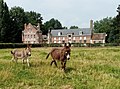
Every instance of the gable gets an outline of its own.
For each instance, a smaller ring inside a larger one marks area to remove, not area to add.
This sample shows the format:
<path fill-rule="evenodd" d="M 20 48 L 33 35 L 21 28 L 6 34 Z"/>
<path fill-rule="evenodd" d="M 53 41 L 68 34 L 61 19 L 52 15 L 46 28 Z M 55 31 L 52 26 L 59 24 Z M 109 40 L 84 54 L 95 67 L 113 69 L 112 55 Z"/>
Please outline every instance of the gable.
<path fill-rule="evenodd" d="M 105 33 L 94 33 L 92 36 L 92 40 L 104 40 L 106 35 Z"/>
<path fill-rule="evenodd" d="M 27 26 L 25 23 L 24 31 L 22 32 L 27 33 L 34 33 L 41 32 L 39 30 L 41 29 L 39 29 L 35 26 L 33 26 L 30 22 Z"/>

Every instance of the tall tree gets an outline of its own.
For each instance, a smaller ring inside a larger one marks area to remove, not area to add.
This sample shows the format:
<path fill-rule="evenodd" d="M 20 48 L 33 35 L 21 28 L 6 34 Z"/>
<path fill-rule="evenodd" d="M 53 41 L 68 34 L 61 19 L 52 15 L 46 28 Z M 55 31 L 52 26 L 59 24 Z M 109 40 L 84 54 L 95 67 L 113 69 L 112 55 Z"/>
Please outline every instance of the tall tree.
<path fill-rule="evenodd" d="M 33 11 L 29 11 L 31 12 L 25 12 L 26 19 L 26 23 L 30 23 L 34 25 L 38 25 L 39 22 L 40 29 L 43 33 L 44 29 L 44 27 L 42 23 L 43 18 L 42 18 L 40 13 L 37 13 Z"/>
<path fill-rule="evenodd" d="M 106 41 L 109 42 L 108 39 L 109 39 L 109 35 L 112 29 L 113 18 L 111 17 L 106 17 L 108 18 L 103 18 L 102 20 L 94 22 L 94 32 L 97 33 L 106 33 L 107 34 Z"/>
<path fill-rule="evenodd" d="M 26 18 L 26 23 L 30 23 L 36 25 L 38 24 L 36 23 L 40 23 L 42 26 L 42 22 L 43 18 L 42 18 L 40 13 L 37 13 L 33 11 L 29 11 L 31 12 L 25 12 Z"/>
<path fill-rule="evenodd" d="M 110 39 L 109 40 L 110 42 L 120 44 L 120 4 L 117 9 L 118 14 L 114 19 L 112 26 L 112 29 L 110 33 Z"/>
<path fill-rule="evenodd" d="M 44 23 L 44 29 L 43 34 L 47 34 L 48 30 L 51 29 L 62 29 L 62 23 L 61 25 L 60 21 L 57 20 L 53 18 L 48 21 Z"/>
<path fill-rule="evenodd" d="M 11 32 L 10 29 L 11 31 L 10 26 L 10 17 L 8 7 L 6 3 L 2 0 L 0 0 L 0 42 L 10 42 L 11 38 Z"/>
<path fill-rule="evenodd" d="M 70 29 L 78 29 L 78 26 L 71 26 Z"/>
<path fill-rule="evenodd" d="M 10 11 L 10 17 L 12 21 L 12 31 L 13 37 L 12 35 L 13 41 L 14 42 L 18 43 L 22 42 L 22 34 L 21 36 L 22 32 L 23 28 L 24 30 L 24 23 L 26 23 L 26 21 L 24 9 L 23 9 L 20 7 L 12 7 Z"/>

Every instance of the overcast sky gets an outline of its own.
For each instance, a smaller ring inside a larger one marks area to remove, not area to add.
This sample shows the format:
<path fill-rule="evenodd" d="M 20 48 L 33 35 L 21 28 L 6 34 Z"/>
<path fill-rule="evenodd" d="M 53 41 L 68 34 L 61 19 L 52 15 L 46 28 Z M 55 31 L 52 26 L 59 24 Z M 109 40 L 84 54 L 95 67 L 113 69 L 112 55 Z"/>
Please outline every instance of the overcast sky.
<path fill-rule="evenodd" d="M 117 11 L 116 13 L 117 8 L 120 3 L 120 0 L 4 0 L 7 4 L 9 8 L 16 6 L 20 6 L 21 7 L 26 11 L 34 11 L 41 14 L 43 18 L 43 22 L 49 21 L 52 18 L 54 18 L 58 20 L 62 23 L 62 26 L 66 26 L 69 27 L 74 25 L 80 27 L 80 28 L 89 27 L 89 23 L 91 19 L 94 21 L 103 19 L 104 18 L 109 17 L 113 17 L 117 15 Z"/>

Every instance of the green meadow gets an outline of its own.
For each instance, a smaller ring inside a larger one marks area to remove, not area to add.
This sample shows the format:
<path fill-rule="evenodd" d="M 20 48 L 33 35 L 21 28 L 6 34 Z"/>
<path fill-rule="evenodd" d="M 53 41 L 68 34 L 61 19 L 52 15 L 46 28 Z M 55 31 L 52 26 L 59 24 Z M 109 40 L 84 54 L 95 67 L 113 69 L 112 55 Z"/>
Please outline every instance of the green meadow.
<path fill-rule="evenodd" d="M 27 64 L 22 64 L 22 60 L 18 60 L 18 64 L 11 61 L 12 56 L 10 52 L 13 49 L 0 49 L 0 89 L 120 89 L 120 47 L 100 47 L 96 48 L 82 47 L 84 48 L 79 47 L 73 48 L 75 47 L 71 47 L 71 59 L 67 61 L 66 67 L 66 71 L 64 72 L 59 68 L 56 68 L 55 65 L 50 66 L 51 59 L 50 55 L 48 59 L 45 59 L 47 54 L 52 48 L 48 47 L 43 47 L 45 48 L 32 48 L 32 54 L 30 58 L 30 62 L 31 66 L 29 67 L 28 68 Z M 58 66 L 60 67 L 60 63 L 58 60 Z"/>

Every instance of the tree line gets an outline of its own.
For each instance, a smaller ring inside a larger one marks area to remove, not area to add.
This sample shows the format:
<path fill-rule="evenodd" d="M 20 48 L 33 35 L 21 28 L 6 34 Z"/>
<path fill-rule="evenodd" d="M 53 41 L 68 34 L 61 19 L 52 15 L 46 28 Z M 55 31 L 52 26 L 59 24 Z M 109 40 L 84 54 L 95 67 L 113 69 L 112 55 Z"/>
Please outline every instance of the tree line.
<path fill-rule="evenodd" d="M 112 18 L 113 17 L 108 17 L 104 18 L 101 20 L 94 22 L 94 32 L 99 33 L 106 33 L 107 34 L 106 41 L 108 43 L 115 43 L 120 44 L 120 4 L 117 9 L 118 14 L 116 15 L 118 16 L 116 16 Z"/>
<path fill-rule="evenodd" d="M 37 13 L 33 11 L 24 11 L 24 9 L 20 7 L 14 6 L 16 7 L 12 7 L 10 10 L 8 7 L 6 3 L 6 2 L 3 1 L 5 0 L 0 0 L 0 43 L 10 43 L 8 42 L 15 43 L 21 43 L 22 41 L 22 30 L 24 29 L 24 25 L 26 22 L 26 24 L 30 23 L 34 25 L 38 25 L 36 24 L 40 23 L 41 31 L 42 29 L 43 34 L 47 34 L 49 29 L 51 28 L 54 29 L 61 29 L 63 28 L 61 23 L 57 20 L 53 18 L 49 21 L 48 21 L 43 24 L 42 22 L 43 18 L 40 13 Z"/>
<path fill-rule="evenodd" d="M 42 21 L 43 21 L 43 18 L 40 13 L 39 13 L 32 11 L 24 11 L 24 9 L 20 7 L 15 6 L 10 9 L 8 7 L 6 3 L 4 0 L 0 0 L 0 43 L 10 43 L 21 43 L 22 41 L 22 31 L 24 28 L 24 24 L 27 23 L 27 24 L 30 23 L 34 25 L 38 25 L 36 24 L 40 23 L 40 27 L 43 34 L 47 35 L 49 29 L 67 29 L 67 27 L 63 27 L 59 20 L 53 18 L 48 21 L 47 20 L 44 24 Z M 118 15 L 113 18 L 112 17 L 108 17 L 101 19 L 103 20 L 95 21 L 94 24 L 94 32 L 99 33 L 107 33 L 106 42 L 113 43 L 120 43 L 120 4 L 117 9 Z M 77 29 L 80 27 L 76 26 L 71 26 L 70 29 Z"/>

